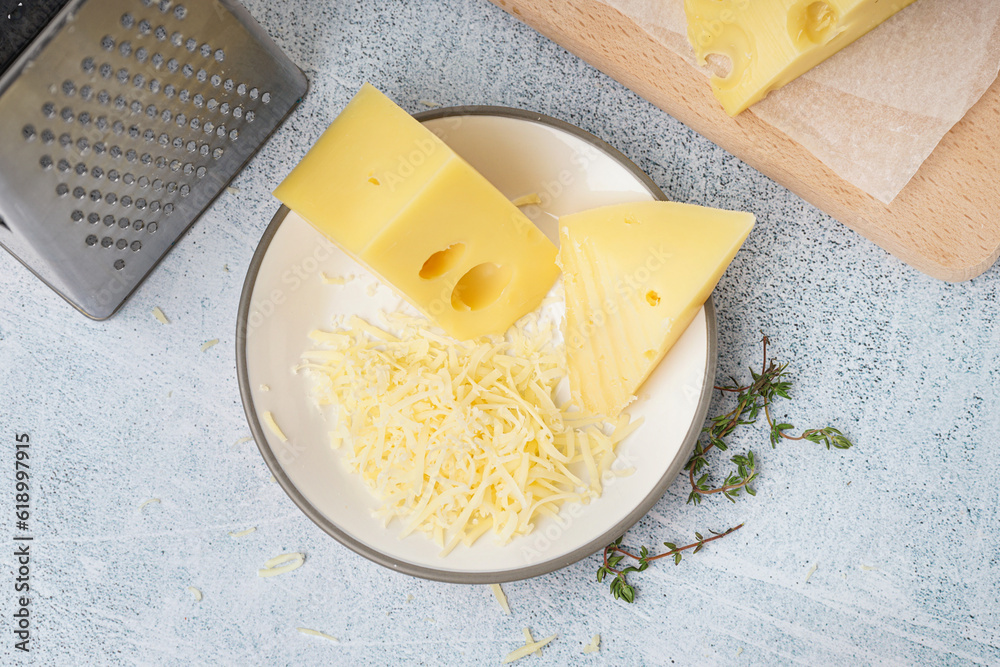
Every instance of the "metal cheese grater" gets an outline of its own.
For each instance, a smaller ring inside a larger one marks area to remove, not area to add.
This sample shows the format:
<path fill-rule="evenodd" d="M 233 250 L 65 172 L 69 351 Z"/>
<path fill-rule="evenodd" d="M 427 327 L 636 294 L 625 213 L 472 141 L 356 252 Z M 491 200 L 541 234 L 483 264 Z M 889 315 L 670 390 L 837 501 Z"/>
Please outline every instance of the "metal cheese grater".
<path fill-rule="evenodd" d="M 239 4 L 231 0 L 71 0 L 55 14 L 0 77 L 0 244 L 79 310 L 93 319 L 109 318 L 306 93 L 307 80 Z"/>

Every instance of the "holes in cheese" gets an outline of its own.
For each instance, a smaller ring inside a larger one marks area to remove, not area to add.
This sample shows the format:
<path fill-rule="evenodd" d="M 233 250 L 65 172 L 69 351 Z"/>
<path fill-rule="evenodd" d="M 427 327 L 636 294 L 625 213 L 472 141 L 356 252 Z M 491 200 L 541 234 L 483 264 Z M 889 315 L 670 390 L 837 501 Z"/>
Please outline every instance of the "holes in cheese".
<path fill-rule="evenodd" d="M 512 270 L 507 266 L 502 266 L 492 263 L 482 263 L 472 268 L 459 280 L 454 289 L 451 297 L 452 307 L 458 310 L 468 310 L 475 311 L 488 307 L 497 301 L 511 280 Z"/>
<path fill-rule="evenodd" d="M 730 61 L 731 69 L 726 75 L 715 70 L 711 82 L 715 94 L 729 115 L 736 115 L 774 90 L 783 86 L 825 60 L 913 2 L 913 0 L 716 0 L 684 0 L 688 37 L 700 65 L 712 64 L 712 56 L 722 56 Z"/>
<path fill-rule="evenodd" d="M 558 278 L 555 246 L 516 206 L 433 133 L 373 87 L 366 83 L 274 193 L 277 198 L 372 272 L 453 337 L 463 340 L 504 332 L 514 321 L 536 308 Z M 424 270 L 429 258 L 459 242 L 464 245 L 464 252 L 442 258 L 454 261 L 446 267 Z M 490 264 L 505 268 L 492 278 L 476 267 Z M 470 285 L 454 292 L 459 279 L 471 272 Z"/>
<path fill-rule="evenodd" d="M 436 252 L 425 261 L 419 273 L 420 277 L 427 280 L 439 277 L 451 270 L 458 263 L 465 251 L 465 243 L 455 243 L 440 251 Z"/>
<path fill-rule="evenodd" d="M 827 2 L 808 0 L 802 0 L 789 11 L 788 20 L 788 29 L 793 42 L 801 48 L 805 48 L 824 43 L 833 37 L 838 19 L 837 15 Z"/>
<path fill-rule="evenodd" d="M 754 216 L 748 213 L 731 212 L 669 202 L 644 202 L 604 207 L 565 216 L 559 219 L 561 246 L 559 260 L 563 270 L 566 295 L 566 339 L 571 390 L 575 401 L 593 413 L 614 417 L 629 404 L 637 390 L 697 314 L 753 226 Z"/>

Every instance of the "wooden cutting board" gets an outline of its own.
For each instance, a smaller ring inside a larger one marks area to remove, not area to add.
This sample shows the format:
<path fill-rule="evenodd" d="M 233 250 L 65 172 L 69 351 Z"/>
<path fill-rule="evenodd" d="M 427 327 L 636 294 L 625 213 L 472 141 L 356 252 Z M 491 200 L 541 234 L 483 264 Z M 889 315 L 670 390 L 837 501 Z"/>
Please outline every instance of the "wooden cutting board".
<path fill-rule="evenodd" d="M 917 269 L 933 277 L 954 282 L 971 279 L 988 269 L 1000 254 L 1000 80 L 994 83 L 982 98 L 946 136 L 891 205 L 885 205 L 839 177 L 804 148 L 748 111 L 735 118 L 728 117 L 715 99 L 705 77 L 620 12 L 594 0 L 490 0 L 496 4 L 790 190 Z"/>

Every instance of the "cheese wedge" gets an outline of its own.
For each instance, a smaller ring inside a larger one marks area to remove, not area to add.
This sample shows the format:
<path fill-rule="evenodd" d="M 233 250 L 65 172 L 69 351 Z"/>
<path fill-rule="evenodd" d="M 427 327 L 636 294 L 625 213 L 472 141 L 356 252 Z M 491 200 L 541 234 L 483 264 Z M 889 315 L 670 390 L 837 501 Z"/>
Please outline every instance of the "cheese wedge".
<path fill-rule="evenodd" d="M 610 206 L 564 216 L 559 220 L 560 246 L 559 261 L 564 277 L 567 309 L 565 334 L 571 391 L 575 401 L 592 412 L 614 418 L 632 401 L 634 394 L 689 325 L 714 288 L 752 228 L 755 218 L 751 213 L 733 212 L 677 203 L 655 201 Z"/>
<path fill-rule="evenodd" d="M 700 65 L 705 65 L 709 55 L 722 56 L 729 61 L 730 69 L 727 76 L 713 76 L 711 82 L 715 94 L 729 115 L 736 115 L 764 97 L 770 91 L 785 85 L 865 34 L 915 0 L 685 0 L 689 39 Z"/>
<path fill-rule="evenodd" d="M 464 340 L 503 332 L 517 319 L 536 308 L 558 277 L 555 246 L 515 205 L 435 135 L 371 85 L 366 83 L 274 193 L 276 197 L 396 290 L 419 310 L 456 338 Z"/>

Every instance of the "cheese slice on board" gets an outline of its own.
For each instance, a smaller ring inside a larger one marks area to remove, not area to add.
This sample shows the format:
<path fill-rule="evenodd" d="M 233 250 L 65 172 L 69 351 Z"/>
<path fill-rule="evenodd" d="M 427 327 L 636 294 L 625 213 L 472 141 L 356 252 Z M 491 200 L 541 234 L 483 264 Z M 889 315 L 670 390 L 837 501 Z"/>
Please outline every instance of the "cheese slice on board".
<path fill-rule="evenodd" d="M 720 210 L 679 203 L 655 201 L 609 206 L 564 216 L 559 219 L 560 244 L 559 263 L 563 271 L 567 308 L 565 334 L 571 391 L 576 402 L 591 411 L 614 419 L 631 401 L 638 389 L 681 335 L 707 299 L 752 228 L 755 220 L 753 214 Z"/>
<path fill-rule="evenodd" d="M 516 320 L 537 307 L 559 275 L 555 260 L 557 249 L 537 227 L 495 187 L 435 135 L 371 85 L 366 83 L 274 193 L 276 197 L 396 290 L 414 306 L 458 340 L 502 333 Z"/>
<path fill-rule="evenodd" d="M 764 97 L 767 93 L 788 83 L 862 36 L 915 0 L 685 0 L 689 39 L 700 65 L 705 65 L 709 55 L 725 56 L 731 68 L 726 77 L 713 76 L 711 83 L 715 94 L 729 115 L 736 115 Z"/>

